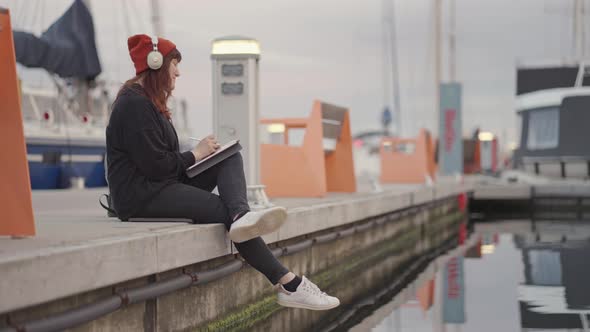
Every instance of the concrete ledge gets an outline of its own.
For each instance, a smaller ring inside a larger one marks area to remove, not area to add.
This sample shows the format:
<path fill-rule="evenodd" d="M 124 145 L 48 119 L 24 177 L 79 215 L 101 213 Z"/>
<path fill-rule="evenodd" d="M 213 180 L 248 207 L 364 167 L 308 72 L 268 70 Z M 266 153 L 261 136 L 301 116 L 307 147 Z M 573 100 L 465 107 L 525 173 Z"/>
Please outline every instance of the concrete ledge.
<path fill-rule="evenodd" d="M 217 225 L 188 225 L 165 231 L 157 231 L 157 272 L 161 272 L 188 265 L 226 255 L 231 253 L 231 242 L 228 236 L 224 225 L 219 224 Z"/>
<path fill-rule="evenodd" d="M 230 242 L 226 237 L 225 227 L 221 225 L 210 225 L 188 226 L 184 225 L 176 228 L 160 230 L 100 240 L 92 240 L 80 245 L 72 245 L 61 248 L 47 248 L 34 252 L 10 257 L 0 256 L 0 293 L 2 297 L 0 304 L 0 313 L 111 285 L 139 277 L 156 273 L 225 255 L 230 253 Z"/>
<path fill-rule="evenodd" d="M 487 199 L 502 200 L 525 199 L 530 199 L 531 193 L 531 186 L 525 185 L 513 184 L 515 185 L 486 185 L 476 186 L 476 189 L 474 191 L 474 199 Z"/>
<path fill-rule="evenodd" d="M 423 204 L 429 202 L 433 200 L 435 196 L 435 189 L 430 187 L 425 187 L 417 190 L 412 193 L 412 204 L 415 205 Z"/>
<path fill-rule="evenodd" d="M 36 211 L 38 237 L 22 240 L 0 239 L 0 313 L 4 313 L 146 276 L 205 261 L 232 253 L 232 247 L 223 224 L 191 225 L 175 223 L 123 223 L 104 217 L 96 217 L 104 212 L 90 209 L 92 218 L 82 214 L 59 216 L 59 209 L 43 200 L 39 200 L 48 206 L 48 210 Z M 376 193 L 336 194 L 325 199 L 301 200 L 291 200 L 284 204 L 290 208 L 287 224 L 277 232 L 264 237 L 268 243 L 281 241 L 350 223 L 424 203 L 471 189 L 457 184 L 441 184 L 433 187 L 402 187 L 388 186 L 384 192 Z M 98 196 L 97 192 L 67 193 L 73 196 L 88 195 L 84 200 L 93 201 Z M 62 197 L 61 202 L 69 201 Z"/>
<path fill-rule="evenodd" d="M 535 186 L 535 195 L 542 196 L 540 195 L 555 196 L 586 196 L 590 197 L 590 185 L 578 185 L 550 184 L 545 185 L 541 185 Z"/>
<path fill-rule="evenodd" d="M 386 193 L 374 194 L 364 198 L 348 199 L 335 203 L 321 204 L 309 207 L 297 208 L 290 210 L 288 222 L 278 231 L 278 240 L 280 241 L 350 223 L 408 207 L 411 206 L 411 193 Z"/>
<path fill-rule="evenodd" d="M 0 263 L 0 269 L 2 277 L 0 283 L 0 293 L 2 297 L 0 304 L 0 313 L 23 307 L 105 286 L 133 278 L 138 275 L 143 275 L 151 273 L 157 264 L 156 253 L 157 255 L 156 237 L 149 234 L 136 234 L 138 235 L 95 241 L 83 245 L 44 250 L 36 254 L 19 256 L 9 259 L 4 257 Z"/>
<path fill-rule="evenodd" d="M 535 197 L 540 196 L 571 197 L 590 197 L 590 185 L 576 185 L 563 182 L 564 183 L 541 184 L 536 185 L 522 184 L 490 184 L 484 183 L 475 185 L 474 194 L 474 199 L 481 200 L 503 200 L 526 199 L 530 199 L 533 193 Z M 534 188 L 534 192 L 530 191 Z"/>

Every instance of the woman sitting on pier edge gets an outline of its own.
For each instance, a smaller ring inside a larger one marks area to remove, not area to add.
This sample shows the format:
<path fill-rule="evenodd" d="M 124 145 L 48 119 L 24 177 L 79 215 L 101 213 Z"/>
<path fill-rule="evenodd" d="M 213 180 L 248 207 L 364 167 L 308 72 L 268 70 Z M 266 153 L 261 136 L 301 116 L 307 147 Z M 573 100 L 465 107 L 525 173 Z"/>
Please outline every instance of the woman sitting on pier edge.
<path fill-rule="evenodd" d="M 136 76 L 127 81 L 118 92 L 106 131 L 107 147 L 107 174 L 113 209 L 121 220 L 132 218 L 187 218 L 196 223 L 223 223 L 229 232 L 229 236 L 246 262 L 264 275 L 274 285 L 278 285 L 278 303 L 284 306 L 320 310 L 330 309 L 339 305 L 339 300 L 320 291 L 318 287 L 304 276 L 300 277 L 291 272 L 276 259 L 260 236 L 276 231 L 285 221 L 287 214 L 285 208 L 277 207 L 254 212 L 250 211 L 247 200 L 246 185 L 241 153 L 235 154 L 193 178 L 185 176 L 185 170 L 199 160 L 214 152 L 220 146 L 213 135 L 206 136 L 190 151 L 180 152 L 177 134 L 171 121 L 171 113 L 167 106 L 167 101 L 175 87 L 175 80 L 180 76 L 178 66 L 182 56 L 173 42 L 163 38 L 152 38 L 146 35 L 134 35 L 128 39 L 128 49 L 136 71 Z M 218 188 L 219 195 L 212 193 L 214 187 Z"/>

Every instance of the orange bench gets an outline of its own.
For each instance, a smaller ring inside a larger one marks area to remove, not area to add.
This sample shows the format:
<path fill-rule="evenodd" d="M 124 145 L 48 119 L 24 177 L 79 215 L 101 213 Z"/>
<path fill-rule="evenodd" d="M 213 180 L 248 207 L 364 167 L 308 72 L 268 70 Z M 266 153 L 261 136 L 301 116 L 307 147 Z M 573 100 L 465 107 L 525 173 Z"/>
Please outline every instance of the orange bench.
<path fill-rule="evenodd" d="M 383 183 L 425 183 L 429 177 L 433 181 L 435 178 L 436 168 L 432 138 L 428 130 L 422 129 L 417 138 L 413 139 L 391 138 L 392 137 L 383 138 L 380 145 L 381 171 L 380 181 Z"/>
<path fill-rule="evenodd" d="M 315 100 L 310 117 L 306 118 L 261 119 L 261 124 L 266 125 L 279 126 L 282 137 L 282 142 L 278 144 L 262 144 L 260 152 L 261 160 L 261 178 L 269 197 L 323 197 L 328 192 L 356 192 L 356 186 L 352 149 L 352 142 L 348 109 Z M 289 146 L 289 133 L 290 129 L 305 129 L 302 146 Z"/>

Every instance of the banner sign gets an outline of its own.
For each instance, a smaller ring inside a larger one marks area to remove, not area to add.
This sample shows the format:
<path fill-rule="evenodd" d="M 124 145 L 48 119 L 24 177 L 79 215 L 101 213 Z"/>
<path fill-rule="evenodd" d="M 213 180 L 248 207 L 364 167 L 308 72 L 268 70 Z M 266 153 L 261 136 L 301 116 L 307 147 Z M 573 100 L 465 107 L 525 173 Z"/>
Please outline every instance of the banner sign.
<path fill-rule="evenodd" d="M 439 144 L 438 148 L 439 158 L 439 170 L 441 175 L 453 175 L 457 173 L 463 174 L 463 152 L 462 129 L 461 104 L 461 85 L 458 83 L 442 83 L 440 86 L 440 93 Z"/>

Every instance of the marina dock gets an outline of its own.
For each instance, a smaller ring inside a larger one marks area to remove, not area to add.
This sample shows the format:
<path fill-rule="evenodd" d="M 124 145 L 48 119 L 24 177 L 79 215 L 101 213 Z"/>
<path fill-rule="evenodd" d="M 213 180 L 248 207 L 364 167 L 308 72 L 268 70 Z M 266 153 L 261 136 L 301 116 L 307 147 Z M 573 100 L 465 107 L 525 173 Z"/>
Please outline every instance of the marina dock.
<path fill-rule="evenodd" d="M 309 312 L 298 312 L 294 315 L 274 304 L 267 308 L 272 289 L 266 280 L 249 268 L 239 264 L 224 227 L 220 225 L 196 225 L 174 222 L 123 222 L 107 217 L 98 204 L 98 197 L 104 191 L 96 190 L 69 190 L 58 193 L 35 191 L 33 198 L 38 235 L 34 238 L 14 239 L 0 239 L 0 292 L 7 301 L 0 301 L 0 331 L 15 331 L 14 327 L 42 324 L 41 318 L 64 322 L 60 315 L 70 316 L 81 307 L 112 298 L 122 301 L 99 319 L 81 325 L 80 329 L 113 330 L 117 329 L 176 330 L 222 324 L 254 328 L 261 317 L 279 310 L 290 319 L 270 319 L 264 326 L 281 322 L 301 322 L 301 330 L 318 323 L 323 315 Z M 332 289 L 345 301 L 349 301 L 382 283 L 397 269 L 407 263 L 410 258 L 437 247 L 440 243 L 455 239 L 466 214 L 457 208 L 457 196 L 472 191 L 470 187 L 448 180 L 432 186 L 384 186 L 382 192 L 375 192 L 367 184 L 354 194 L 330 194 L 327 198 L 291 199 L 278 199 L 272 203 L 287 206 L 289 215 L 286 225 L 277 232 L 264 237 L 275 254 L 297 272 L 317 279 L 325 287 Z M 115 294 L 175 278 L 187 271 L 194 271 L 197 282 L 202 271 L 209 271 L 229 266 L 229 272 L 220 272 L 206 284 L 148 298 L 129 305 Z M 363 263 L 364 258 L 375 263 L 380 271 L 366 280 L 357 279 L 359 286 L 343 291 L 336 281 L 359 268 L 345 267 L 353 262 Z M 264 306 L 246 321 L 240 320 L 241 312 L 249 311 L 254 306 Z M 242 285 L 250 285 L 246 290 L 233 287 L 236 275 L 240 275 Z M 392 259 L 381 255 L 398 249 Z M 394 260 L 383 266 L 381 260 Z M 180 312 L 180 307 L 191 308 Z M 300 314 L 310 319 L 301 320 Z"/>
<path fill-rule="evenodd" d="M 470 211 L 473 218 L 501 219 L 506 218 L 511 219 L 520 218 L 536 220 L 588 220 L 590 216 L 590 185 L 586 182 L 581 182 L 553 180 L 535 184 L 529 183 L 504 183 L 492 178 L 485 180 L 480 177 L 473 177 L 469 180 L 474 189 Z"/>

